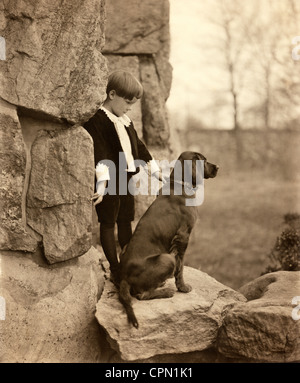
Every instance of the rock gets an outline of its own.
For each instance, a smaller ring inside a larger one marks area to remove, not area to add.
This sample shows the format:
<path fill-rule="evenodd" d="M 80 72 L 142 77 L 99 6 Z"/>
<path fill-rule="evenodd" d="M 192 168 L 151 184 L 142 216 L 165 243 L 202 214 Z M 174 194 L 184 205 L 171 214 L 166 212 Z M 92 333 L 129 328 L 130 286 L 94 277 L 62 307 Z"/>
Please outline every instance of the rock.
<path fill-rule="evenodd" d="M 26 219 L 24 210 L 23 191 L 25 179 L 26 157 L 21 128 L 15 107 L 0 99 L 0 167 L 1 171 L 0 176 L 1 181 L 0 196 L 0 249 L 5 250 L 11 250 L 34 251 L 37 246 L 37 240 L 28 231 L 26 225 Z"/>
<path fill-rule="evenodd" d="M 39 131 L 31 149 L 32 162 L 27 197 L 27 216 L 29 225 L 42 236 L 42 241 L 46 258 L 51 263 L 67 260 L 84 254 L 91 247 L 92 233 L 92 207 L 91 197 L 93 193 L 94 177 L 94 162 L 92 140 L 89 134 L 81 127 L 76 127 L 68 129 L 53 131 Z"/>
<path fill-rule="evenodd" d="M 0 348 L 0 362 L 19 363 L 27 362 L 36 363 L 43 363 L 98 362 L 102 360 L 101 349 L 101 339 L 99 333 L 99 326 L 94 316 L 95 306 L 103 287 L 103 271 L 99 263 L 99 252 L 92 247 L 87 253 L 78 259 L 51 266 L 41 261 L 37 263 L 31 258 L 14 254 L 7 255 L 1 254 L 0 295 L 6 300 L 6 319 L 1 321 Z"/>
<path fill-rule="evenodd" d="M 242 302 L 246 300 L 241 294 L 223 285 L 203 272 L 189 267 L 184 267 L 185 281 L 193 286 L 193 290 L 187 294 L 176 292 L 173 298 L 165 299 L 158 299 L 146 301 L 139 301 L 133 297 L 133 307 L 140 325 L 138 330 L 128 324 L 125 311 L 118 299 L 118 294 L 113 284 L 107 279 L 101 298 L 97 304 L 96 317 L 99 323 L 105 330 L 108 336 L 108 340 L 112 348 L 119 352 L 122 359 L 130 361 L 149 358 L 156 355 L 185 353 L 204 350 L 210 348 L 216 342 L 218 330 L 221 325 L 223 316 L 228 308 L 237 302 Z M 174 279 L 167 281 L 166 286 L 175 288 Z"/>
<path fill-rule="evenodd" d="M 161 51 L 160 51 L 154 55 L 153 55 L 155 66 L 157 69 L 158 76 L 160 81 L 160 85 L 163 93 L 163 97 L 166 102 L 168 98 L 169 97 L 172 83 L 172 74 L 173 68 L 169 61 L 170 50 L 169 45 L 169 40 L 170 42 L 169 38 L 164 45 Z"/>
<path fill-rule="evenodd" d="M 239 290 L 250 300 L 246 303 L 238 303 L 228 310 L 223 322 L 218 339 L 218 350 L 227 357 L 244 357 L 254 361 L 279 362 L 291 362 L 300 361 L 300 321 L 292 319 L 292 312 L 294 308 L 292 302 L 292 298 L 300 295 L 300 272 L 294 271 L 280 271 L 264 275 L 245 285 Z"/>
<path fill-rule="evenodd" d="M 106 3 L 107 11 L 106 38 L 104 50 L 105 53 L 124 54 L 152 54 L 160 51 L 165 41 L 169 39 L 169 0 L 164 0 L 160 1 L 154 0 L 149 0 L 141 2 L 140 0 L 130 0 L 125 2 L 122 0 L 114 0 Z M 122 33 L 117 33 L 117 31 L 122 31 Z"/>
<path fill-rule="evenodd" d="M 142 57 L 140 61 L 141 81 L 144 88 L 144 96 L 142 102 L 143 124 L 145 142 L 149 145 L 163 147 L 167 146 L 169 138 L 169 129 L 168 118 L 165 103 L 165 96 L 162 90 L 163 88 L 159 79 L 153 58 L 149 57 Z"/>
<path fill-rule="evenodd" d="M 104 23 L 105 13 L 103 0 L 95 0 L 64 2 L 59 0 L 34 2 L 27 0 L 15 2 L 5 2 L 4 10 L 5 20 L 2 20 L 0 33 L 6 40 L 6 60 L 0 61 L 0 97 L 9 102 L 31 112 L 44 114 L 48 118 L 54 118 L 65 119 L 72 123 L 80 123 L 87 120 L 94 114 L 105 97 L 106 75 L 107 71 L 105 58 L 101 55 L 101 50 L 104 44 Z"/>

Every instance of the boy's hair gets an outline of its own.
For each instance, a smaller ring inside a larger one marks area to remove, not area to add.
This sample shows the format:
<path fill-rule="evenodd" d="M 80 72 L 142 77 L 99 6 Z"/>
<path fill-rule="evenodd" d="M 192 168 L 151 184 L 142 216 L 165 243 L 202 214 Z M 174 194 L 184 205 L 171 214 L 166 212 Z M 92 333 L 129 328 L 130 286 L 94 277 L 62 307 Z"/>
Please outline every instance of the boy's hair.
<path fill-rule="evenodd" d="M 143 92 L 143 88 L 140 82 L 129 72 L 122 70 L 118 70 L 111 73 L 108 78 L 108 82 L 106 90 L 107 96 L 111 90 L 115 90 L 117 95 L 126 99 L 131 100 L 135 97 L 139 100 L 142 96 Z"/>

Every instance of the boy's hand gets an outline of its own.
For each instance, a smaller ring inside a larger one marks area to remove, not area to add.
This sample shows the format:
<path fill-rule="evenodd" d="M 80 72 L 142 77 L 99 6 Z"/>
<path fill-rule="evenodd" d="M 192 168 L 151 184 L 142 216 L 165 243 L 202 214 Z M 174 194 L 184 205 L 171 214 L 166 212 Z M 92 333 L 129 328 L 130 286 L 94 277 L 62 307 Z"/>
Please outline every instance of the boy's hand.
<path fill-rule="evenodd" d="M 91 200 L 94 201 L 94 206 L 102 202 L 103 198 L 104 193 L 105 195 L 105 190 L 107 183 L 106 179 L 101 181 L 98 181 L 96 185 L 96 190 L 97 190 L 92 197 Z"/>
<path fill-rule="evenodd" d="M 164 176 L 163 176 L 161 171 L 156 171 L 156 172 L 152 174 L 160 181 L 164 184 L 167 182 Z"/>
<path fill-rule="evenodd" d="M 95 192 L 91 199 L 94 203 L 94 207 L 95 206 L 100 203 L 101 203 L 103 199 L 103 195 L 99 195 L 96 191 L 96 194 Z"/>

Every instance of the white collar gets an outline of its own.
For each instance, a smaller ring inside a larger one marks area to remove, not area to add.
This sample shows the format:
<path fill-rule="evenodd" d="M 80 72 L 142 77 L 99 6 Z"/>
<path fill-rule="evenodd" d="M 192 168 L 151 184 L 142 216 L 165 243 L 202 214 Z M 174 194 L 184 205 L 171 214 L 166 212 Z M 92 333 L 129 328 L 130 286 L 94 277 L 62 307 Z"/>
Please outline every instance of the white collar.
<path fill-rule="evenodd" d="M 104 111 L 107 116 L 114 124 L 116 123 L 120 123 L 125 126 L 128 127 L 131 123 L 131 121 L 129 117 L 125 114 L 119 117 L 115 115 L 108 110 L 102 105 L 100 108 L 103 112 Z"/>

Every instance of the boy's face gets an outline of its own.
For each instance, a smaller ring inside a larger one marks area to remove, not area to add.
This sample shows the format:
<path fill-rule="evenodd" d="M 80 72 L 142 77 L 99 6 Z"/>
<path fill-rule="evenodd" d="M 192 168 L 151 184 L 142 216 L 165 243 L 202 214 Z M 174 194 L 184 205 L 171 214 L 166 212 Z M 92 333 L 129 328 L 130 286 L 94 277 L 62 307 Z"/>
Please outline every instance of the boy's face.
<path fill-rule="evenodd" d="M 131 106 L 138 100 L 135 97 L 131 100 L 126 99 L 117 95 L 114 91 L 111 91 L 109 95 L 109 105 L 112 113 L 119 117 L 127 113 L 131 108 Z"/>

